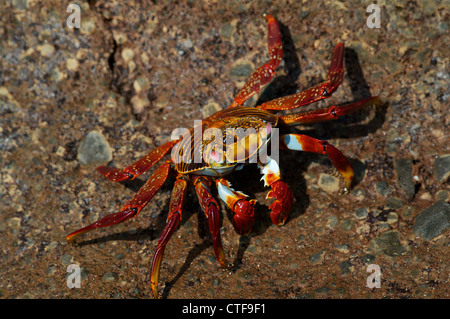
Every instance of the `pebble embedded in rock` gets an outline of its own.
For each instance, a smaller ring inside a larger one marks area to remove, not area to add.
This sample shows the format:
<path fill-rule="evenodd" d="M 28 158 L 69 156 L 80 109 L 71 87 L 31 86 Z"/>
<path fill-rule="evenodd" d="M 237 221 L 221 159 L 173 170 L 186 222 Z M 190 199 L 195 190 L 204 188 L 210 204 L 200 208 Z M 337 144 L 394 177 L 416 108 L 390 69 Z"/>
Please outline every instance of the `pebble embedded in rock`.
<path fill-rule="evenodd" d="M 443 155 L 436 158 L 435 165 L 435 174 L 437 179 L 442 183 L 446 182 L 448 179 L 450 175 L 450 154 L 446 154 L 448 155 Z"/>
<path fill-rule="evenodd" d="M 313 264 L 318 264 L 322 262 L 324 258 L 325 252 L 326 251 L 323 251 L 316 253 L 310 256 L 309 261 Z"/>
<path fill-rule="evenodd" d="M 413 232 L 426 240 L 431 240 L 435 238 L 440 235 L 450 227 L 450 204 L 443 201 L 438 201 L 438 202 L 422 211 L 416 218 L 413 228 Z"/>
<path fill-rule="evenodd" d="M 77 71 L 79 66 L 79 64 L 78 60 L 73 58 L 69 58 L 68 60 L 67 58 L 66 65 L 67 69 L 71 71 Z"/>
<path fill-rule="evenodd" d="M 413 199 L 415 192 L 415 185 L 412 178 L 412 161 L 409 159 L 403 158 L 405 159 L 396 159 L 394 162 L 394 168 L 396 173 L 398 186 L 403 190 L 409 199 Z"/>
<path fill-rule="evenodd" d="M 322 189 L 328 193 L 331 193 L 338 192 L 340 188 L 340 183 L 338 178 L 331 175 L 322 173 L 319 177 L 318 186 Z"/>
<path fill-rule="evenodd" d="M 138 95 L 136 95 L 131 98 L 131 102 L 134 114 L 139 114 L 143 112 L 146 107 L 150 106 L 150 102 L 147 97 L 141 97 Z"/>
<path fill-rule="evenodd" d="M 134 58 L 135 53 L 134 53 L 133 49 L 129 48 L 126 48 L 122 51 L 121 55 L 123 59 L 127 62 Z"/>
<path fill-rule="evenodd" d="M 20 229 L 21 225 L 21 218 L 15 217 L 13 217 L 8 220 L 8 226 L 13 229 L 16 230 Z"/>
<path fill-rule="evenodd" d="M 202 107 L 202 112 L 203 118 L 206 118 L 211 115 L 221 110 L 221 106 L 214 102 L 213 102 L 207 104 Z"/>
<path fill-rule="evenodd" d="M 370 244 L 370 247 L 375 250 L 376 253 L 386 255 L 384 256 L 394 257 L 403 255 L 408 249 L 408 245 L 402 245 L 399 232 L 397 231 L 388 231 L 383 233 L 378 237 L 372 240 Z"/>
<path fill-rule="evenodd" d="M 55 50 L 55 49 L 52 45 L 48 44 L 43 44 L 38 48 L 42 56 L 46 57 L 50 57 L 54 54 Z"/>
<path fill-rule="evenodd" d="M 403 201 L 398 198 L 394 197 L 391 197 L 386 200 L 386 207 L 393 209 L 398 209 L 402 207 L 403 207 L 404 204 Z"/>
<path fill-rule="evenodd" d="M 384 197 L 390 194 L 391 192 L 389 188 L 389 185 L 384 181 L 379 181 L 381 182 L 377 182 L 375 186 L 378 193 Z"/>
<path fill-rule="evenodd" d="M 353 264 L 349 261 L 348 260 L 343 262 L 342 261 L 339 265 L 340 270 L 341 268 L 342 275 L 345 275 L 349 273 L 353 272 L 354 268 Z"/>
<path fill-rule="evenodd" d="M 360 208 L 356 209 L 356 217 L 360 219 L 366 218 L 368 215 L 368 209 L 363 207 L 364 208 Z"/>
<path fill-rule="evenodd" d="M 252 63 L 246 61 L 240 60 L 235 63 L 232 67 L 230 73 L 232 77 L 241 80 L 245 79 L 251 75 L 254 70 L 254 65 L 253 67 Z"/>
<path fill-rule="evenodd" d="M 118 279 L 118 275 L 116 273 L 112 272 L 108 272 L 103 275 L 102 280 L 105 282 L 116 281 Z"/>
<path fill-rule="evenodd" d="M 96 164 L 105 163 L 109 162 L 112 158 L 112 150 L 109 144 L 104 136 L 100 132 L 96 131 L 90 131 L 81 142 L 77 152 L 77 159 L 83 164 Z"/>

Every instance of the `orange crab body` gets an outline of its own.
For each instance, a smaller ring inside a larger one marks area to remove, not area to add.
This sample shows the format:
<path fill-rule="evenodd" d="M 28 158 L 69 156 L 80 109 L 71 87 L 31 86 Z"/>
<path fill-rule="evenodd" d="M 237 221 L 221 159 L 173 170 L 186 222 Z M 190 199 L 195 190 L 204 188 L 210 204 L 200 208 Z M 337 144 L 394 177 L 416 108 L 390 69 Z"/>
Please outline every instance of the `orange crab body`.
<path fill-rule="evenodd" d="M 190 183 L 194 186 L 201 208 L 207 217 L 216 257 L 223 268 L 227 265 L 220 237 L 219 204 L 212 194 L 211 189 L 214 184 L 217 189 L 219 197 L 233 213 L 233 226 L 239 234 L 244 235 L 250 232 L 255 221 L 254 205 L 255 201 L 242 193 L 234 190 L 226 179 L 226 175 L 248 164 L 255 164 L 260 166 L 265 186 L 271 187 L 266 197 L 275 199 L 270 207 L 270 218 L 275 225 L 283 225 L 292 207 L 294 198 L 288 186 L 282 179 L 277 160 L 263 152 L 269 145 L 285 149 L 318 153 L 326 155 L 345 181 L 345 193 L 350 189 L 353 176 L 352 166 L 341 152 L 327 142 L 304 135 L 284 132 L 285 128 L 290 126 L 336 119 L 369 104 L 379 103 L 378 97 L 369 97 L 362 101 L 346 105 L 332 106 L 318 110 L 287 115 L 276 115 L 277 111 L 297 108 L 331 96 L 343 79 L 343 66 L 344 46 L 341 42 L 334 48 L 331 64 L 325 81 L 304 91 L 270 101 L 255 107 L 242 107 L 244 102 L 263 88 L 275 76 L 275 71 L 282 59 L 282 48 L 280 31 L 278 23 L 271 15 L 265 15 L 268 25 L 268 35 L 269 61 L 255 71 L 236 96 L 230 107 L 214 114 L 203 120 L 201 124 L 184 132 L 179 139 L 168 142 L 158 147 L 139 160 L 124 169 L 102 166 L 98 167 L 98 171 L 112 181 L 121 181 L 135 178 L 146 171 L 171 151 L 171 158 L 158 168 L 135 195 L 125 204 L 119 212 L 105 216 L 96 222 L 69 234 L 66 238 L 70 242 L 83 233 L 91 230 L 116 224 L 136 216 L 147 204 L 161 187 L 171 173 L 176 175 L 166 225 L 159 239 L 152 263 L 151 274 L 151 286 L 154 296 L 158 297 L 157 287 L 161 261 L 166 246 L 182 217 L 182 207 L 186 197 L 186 191 Z"/>

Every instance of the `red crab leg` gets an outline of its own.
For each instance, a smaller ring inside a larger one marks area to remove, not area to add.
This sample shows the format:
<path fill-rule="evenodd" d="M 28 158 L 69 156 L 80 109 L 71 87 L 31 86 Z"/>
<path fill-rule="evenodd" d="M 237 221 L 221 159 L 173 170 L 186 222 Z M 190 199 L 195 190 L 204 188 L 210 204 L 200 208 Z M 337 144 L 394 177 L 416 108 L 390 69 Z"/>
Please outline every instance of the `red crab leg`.
<path fill-rule="evenodd" d="M 115 168 L 107 166 L 100 166 L 96 169 L 107 178 L 112 181 L 116 182 L 121 181 L 128 179 L 133 179 L 140 175 L 146 171 L 159 161 L 165 154 L 167 154 L 178 141 L 171 141 L 160 146 L 153 150 L 145 156 L 129 166 L 123 169 Z"/>
<path fill-rule="evenodd" d="M 355 103 L 353 103 L 340 106 L 332 106 L 325 108 L 320 109 L 313 111 L 304 112 L 296 114 L 292 114 L 283 116 L 280 116 L 281 120 L 286 124 L 294 125 L 299 124 L 307 124 L 320 122 L 329 120 L 333 120 L 337 119 L 342 116 L 349 114 L 356 111 L 361 108 L 373 104 L 380 104 L 380 100 L 379 97 L 370 97 Z"/>
<path fill-rule="evenodd" d="M 234 214 L 233 219 L 233 225 L 237 233 L 241 235 L 248 235 L 251 231 L 256 219 L 254 210 L 254 206 L 257 201 L 253 199 L 248 201 L 246 199 L 246 195 L 240 192 L 235 191 L 231 188 L 231 184 L 226 180 L 222 178 L 216 180 L 216 184 L 220 198 L 224 201 Z"/>
<path fill-rule="evenodd" d="M 278 225 L 283 225 L 285 222 L 294 203 L 294 198 L 291 191 L 286 183 L 281 180 L 281 173 L 277 162 L 269 157 L 267 157 L 268 161 L 265 165 L 259 164 L 262 170 L 263 176 L 260 180 L 264 180 L 265 186 L 270 186 L 272 189 L 267 194 L 266 198 L 275 198 L 275 201 L 271 204 L 269 208 L 271 211 L 270 216 L 273 224 Z"/>
<path fill-rule="evenodd" d="M 252 74 L 243 87 L 236 96 L 231 106 L 230 107 L 240 106 L 241 105 L 252 96 L 260 91 L 275 75 L 275 70 L 281 62 L 283 54 L 282 48 L 280 28 L 278 23 L 274 17 L 268 14 L 263 14 L 268 23 L 268 38 L 269 62 L 260 67 Z"/>
<path fill-rule="evenodd" d="M 151 289 L 156 300 L 158 297 L 157 287 L 159 278 L 160 267 L 165 248 L 167 244 L 182 218 L 182 208 L 185 197 L 188 184 L 188 179 L 187 175 L 179 175 L 176 180 L 172 192 L 168 216 L 165 228 L 159 238 L 153 259 L 151 269 Z"/>
<path fill-rule="evenodd" d="M 304 91 L 269 101 L 259 106 L 260 109 L 277 110 L 284 110 L 296 108 L 312 103 L 316 101 L 330 97 L 333 92 L 338 88 L 342 81 L 344 71 L 343 67 L 344 47 L 344 43 L 340 43 L 334 48 L 332 60 L 327 77 L 327 80 Z"/>
<path fill-rule="evenodd" d="M 210 179 L 203 177 L 196 178 L 194 183 L 200 206 L 207 217 L 211 235 L 212 237 L 215 255 L 221 266 L 225 268 L 227 267 L 224 253 L 221 240 L 220 233 L 220 223 L 219 206 L 217 202 L 211 194 L 210 189 L 211 183 Z"/>
<path fill-rule="evenodd" d="M 280 146 L 292 150 L 296 150 L 317 153 L 327 155 L 330 161 L 343 177 L 345 181 L 345 185 L 344 192 L 348 192 L 350 189 L 354 172 L 352 166 L 343 154 L 336 148 L 327 142 L 322 140 L 315 139 L 305 135 L 297 134 L 285 134 L 280 136 Z"/>
<path fill-rule="evenodd" d="M 111 226 L 122 222 L 132 217 L 135 217 L 151 199 L 161 187 L 165 181 L 167 179 L 170 167 L 170 163 L 167 163 L 160 166 L 148 180 L 140 189 L 122 208 L 119 212 L 108 215 L 102 218 L 96 222 L 90 225 L 80 229 L 66 236 L 66 241 L 71 242 L 80 235 L 88 231 L 99 228 Z"/>

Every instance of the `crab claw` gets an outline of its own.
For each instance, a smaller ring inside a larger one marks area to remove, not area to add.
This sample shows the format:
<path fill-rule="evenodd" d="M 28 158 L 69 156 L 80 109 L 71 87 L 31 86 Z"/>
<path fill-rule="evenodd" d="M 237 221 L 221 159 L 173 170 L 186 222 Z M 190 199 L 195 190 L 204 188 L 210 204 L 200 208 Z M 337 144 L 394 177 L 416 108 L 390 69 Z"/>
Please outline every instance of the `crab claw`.
<path fill-rule="evenodd" d="M 291 191 L 286 183 L 280 180 L 278 180 L 271 185 L 272 189 L 267 195 L 267 198 L 275 198 L 275 200 L 270 206 L 271 211 L 270 216 L 273 224 L 278 225 L 283 225 L 293 205 L 294 199 Z"/>
<path fill-rule="evenodd" d="M 233 210 L 235 214 L 233 217 L 233 225 L 235 229 L 238 234 L 243 236 L 248 235 L 251 231 L 256 219 L 255 216 L 254 206 L 256 202 L 254 199 L 249 201 L 245 200 L 239 200 L 235 205 Z"/>

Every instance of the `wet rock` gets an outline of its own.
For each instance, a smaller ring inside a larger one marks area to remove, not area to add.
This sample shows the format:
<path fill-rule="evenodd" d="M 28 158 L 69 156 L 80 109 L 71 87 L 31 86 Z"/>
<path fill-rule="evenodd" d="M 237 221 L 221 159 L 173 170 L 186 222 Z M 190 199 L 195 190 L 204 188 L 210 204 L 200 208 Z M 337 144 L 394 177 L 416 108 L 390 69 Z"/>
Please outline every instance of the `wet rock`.
<path fill-rule="evenodd" d="M 435 174 L 437 179 L 442 183 L 446 182 L 448 179 L 450 175 L 450 154 L 448 154 L 437 157 L 435 163 Z"/>
<path fill-rule="evenodd" d="M 394 162 L 394 168 L 396 173 L 397 179 L 397 184 L 405 193 L 408 199 L 412 199 L 415 193 L 415 185 L 412 178 L 412 160 L 404 158 L 406 159 L 396 159 Z"/>
<path fill-rule="evenodd" d="M 373 239 L 370 244 L 370 247 L 375 250 L 376 253 L 386 255 L 384 256 L 393 257 L 400 256 L 407 252 L 409 246 L 402 245 L 399 232 L 395 231 L 387 231 L 382 234 L 377 238 Z"/>
<path fill-rule="evenodd" d="M 417 216 L 414 224 L 413 229 L 414 233 L 418 235 L 426 240 L 431 240 L 435 238 L 443 233 L 450 227 L 450 204 L 443 201 L 438 201 L 438 202 L 424 210 Z"/>
<path fill-rule="evenodd" d="M 95 164 L 106 163 L 112 159 L 112 150 L 109 144 L 104 136 L 100 132 L 96 131 L 91 131 L 81 142 L 77 154 L 77 159 L 83 164 Z"/>

